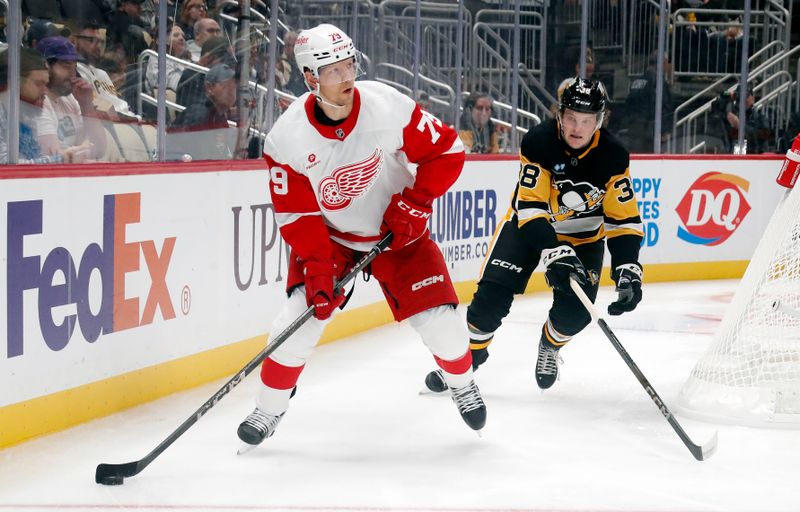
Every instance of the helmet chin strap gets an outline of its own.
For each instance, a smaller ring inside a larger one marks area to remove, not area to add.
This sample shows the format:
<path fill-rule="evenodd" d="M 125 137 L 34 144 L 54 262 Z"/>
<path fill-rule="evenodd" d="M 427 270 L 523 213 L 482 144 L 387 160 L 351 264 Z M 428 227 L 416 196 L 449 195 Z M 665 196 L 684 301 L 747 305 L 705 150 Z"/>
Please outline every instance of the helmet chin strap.
<path fill-rule="evenodd" d="M 319 83 L 317 85 L 313 93 L 317 98 L 317 100 L 326 105 L 335 108 L 339 109 L 346 108 L 346 105 L 338 105 L 328 101 L 321 95 Z"/>

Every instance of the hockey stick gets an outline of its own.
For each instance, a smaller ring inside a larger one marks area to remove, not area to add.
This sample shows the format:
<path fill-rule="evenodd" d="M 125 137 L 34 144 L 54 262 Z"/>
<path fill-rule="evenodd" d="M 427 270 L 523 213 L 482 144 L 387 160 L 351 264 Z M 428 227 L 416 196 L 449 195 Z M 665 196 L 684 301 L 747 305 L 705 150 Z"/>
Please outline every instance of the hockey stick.
<path fill-rule="evenodd" d="M 578 283 L 570 277 L 570 286 L 576 295 L 620 355 L 657 407 L 692 454 L 699 461 L 706 460 L 715 453 L 717 446 L 717 433 L 704 445 L 700 446 L 692 442 L 681 426 L 670 411 L 664 402 L 635 363 L 607 324 L 604 319 L 599 316 L 594 306 Z"/>
<path fill-rule="evenodd" d="M 144 457 L 136 461 L 119 464 L 110 464 L 102 463 L 97 466 L 95 478 L 96 483 L 107 485 L 119 485 L 123 483 L 125 477 L 131 477 L 137 475 L 191 427 L 249 374 L 306 322 L 313 316 L 314 307 L 310 306 L 228 381 L 196 411 L 154 449 Z M 338 282 L 336 288 L 344 287 L 351 281 L 389 245 L 392 237 L 391 233 L 383 238 L 367 253 L 356 264 L 351 271 Z"/>

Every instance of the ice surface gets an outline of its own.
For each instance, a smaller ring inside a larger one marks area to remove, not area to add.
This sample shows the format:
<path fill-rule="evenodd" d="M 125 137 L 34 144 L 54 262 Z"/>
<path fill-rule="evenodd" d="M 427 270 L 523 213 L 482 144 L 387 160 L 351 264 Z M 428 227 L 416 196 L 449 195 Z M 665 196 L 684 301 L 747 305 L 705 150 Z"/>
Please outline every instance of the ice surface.
<path fill-rule="evenodd" d="M 491 348 L 491 357 L 476 375 L 488 408 L 488 422 L 481 438 L 464 425 L 448 397 L 417 395 L 434 361 L 408 324 L 385 326 L 318 349 L 301 377 L 299 391 L 275 436 L 247 455 L 237 456 L 236 426 L 251 411 L 258 378 L 256 371 L 141 473 L 115 488 L 94 484 L 94 469 L 99 462 L 122 463 L 142 458 L 225 382 L 220 381 L 0 452 L 0 511 L 181 511 L 202 512 L 303 510 L 575 511 L 800 511 L 800 432 L 705 424 L 677 416 L 689 436 L 700 445 L 719 430 L 719 452 L 707 462 L 695 461 L 599 329 L 592 324 L 561 352 L 565 361 L 559 383 L 542 394 L 533 378 L 536 343 L 550 303 L 546 293 L 518 298 Z M 696 361 L 707 346 L 735 287 L 735 280 L 645 285 L 644 301 L 634 313 L 605 319 L 669 407 Z M 604 287 L 597 302 L 601 312 L 612 298 L 613 291 Z"/>

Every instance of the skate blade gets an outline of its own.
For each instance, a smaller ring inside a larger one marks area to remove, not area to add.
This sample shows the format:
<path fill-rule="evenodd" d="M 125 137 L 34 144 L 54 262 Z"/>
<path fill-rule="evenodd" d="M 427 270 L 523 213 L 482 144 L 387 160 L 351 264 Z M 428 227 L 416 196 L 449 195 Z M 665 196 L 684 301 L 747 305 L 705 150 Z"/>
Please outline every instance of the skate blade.
<path fill-rule="evenodd" d="M 478 437 L 482 439 L 482 429 L 475 431 Z"/>
<path fill-rule="evenodd" d="M 427 388 L 424 388 L 419 391 L 419 395 L 424 396 L 449 396 L 449 394 L 447 390 L 439 392 L 430 390 L 426 387 Z"/>
<path fill-rule="evenodd" d="M 259 445 L 253 445 L 246 443 L 242 442 L 240 445 L 239 449 L 237 451 L 237 455 L 243 455 L 251 451 L 257 447 Z"/>

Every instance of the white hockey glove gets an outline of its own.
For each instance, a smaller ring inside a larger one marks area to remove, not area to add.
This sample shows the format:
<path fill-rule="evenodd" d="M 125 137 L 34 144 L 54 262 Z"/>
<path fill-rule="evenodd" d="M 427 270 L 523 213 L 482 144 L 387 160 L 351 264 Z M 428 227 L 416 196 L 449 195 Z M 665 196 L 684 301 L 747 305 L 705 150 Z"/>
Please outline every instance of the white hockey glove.
<path fill-rule="evenodd" d="M 615 290 L 618 292 L 618 300 L 608 305 L 608 313 L 611 315 L 620 315 L 623 313 L 633 311 L 642 299 L 642 281 L 643 271 L 641 265 L 637 263 L 631 263 L 618 266 L 612 273 L 612 278 L 616 284 Z"/>
<path fill-rule="evenodd" d="M 545 278 L 548 285 L 556 290 L 563 292 L 571 292 L 569 281 L 570 277 L 574 277 L 579 284 L 583 286 L 587 283 L 587 273 L 584 266 L 577 256 L 573 248 L 569 245 L 563 244 L 551 249 L 543 249 L 541 256 L 541 261 L 545 268 Z"/>

